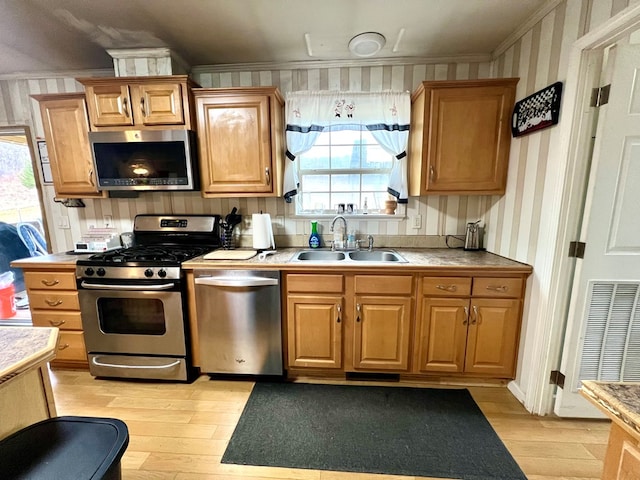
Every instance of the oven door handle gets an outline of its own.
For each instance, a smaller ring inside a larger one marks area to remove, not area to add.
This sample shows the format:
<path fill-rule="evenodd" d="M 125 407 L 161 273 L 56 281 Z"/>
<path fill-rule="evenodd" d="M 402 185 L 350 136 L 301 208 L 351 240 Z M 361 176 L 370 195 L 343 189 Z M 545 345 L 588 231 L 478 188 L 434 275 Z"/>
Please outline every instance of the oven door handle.
<path fill-rule="evenodd" d="M 247 287 L 254 287 L 278 285 L 278 279 L 261 277 L 201 277 L 195 279 L 195 284 L 211 286 L 234 287 L 238 288 Z"/>
<path fill-rule="evenodd" d="M 169 283 L 157 285 L 121 285 L 103 284 L 89 283 L 82 281 L 80 286 L 86 289 L 114 290 L 125 291 L 131 290 L 140 291 L 147 290 L 145 291 L 156 290 L 166 290 L 171 289 L 175 287 L 175 283 Z"/>
<path fill-rule="evenodd" d="M 92 358 L 92 363 L 97 366 L 104 367 L 116 368 L 131 369 L 168 369 L 176 366 L 180 364 L 180 360 L 178 360 L 166 365 L 129 365 L 121 364 L 103 363 L 96 360 L 96 358 Z"/>

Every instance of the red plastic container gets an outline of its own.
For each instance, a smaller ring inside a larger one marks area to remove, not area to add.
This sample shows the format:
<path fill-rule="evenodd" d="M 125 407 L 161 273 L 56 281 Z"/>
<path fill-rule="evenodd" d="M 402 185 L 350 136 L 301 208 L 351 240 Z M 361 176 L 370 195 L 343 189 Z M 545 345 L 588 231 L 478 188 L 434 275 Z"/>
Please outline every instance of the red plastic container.
<path fill-rule="evenodd" d="M 15 298 L 15 293 L 14 284 L 9 285 L 0 289 L 0 319 L 7 319 L 12 317 L 16 315 Z"/>

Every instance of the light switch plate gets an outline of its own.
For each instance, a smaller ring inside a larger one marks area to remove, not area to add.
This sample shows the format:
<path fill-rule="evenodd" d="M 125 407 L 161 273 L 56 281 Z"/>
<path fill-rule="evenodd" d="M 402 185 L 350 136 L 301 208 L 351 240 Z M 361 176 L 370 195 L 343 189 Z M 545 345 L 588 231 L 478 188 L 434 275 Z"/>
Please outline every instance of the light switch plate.
<path fill-rule="evenodd" d="M 415 229 L 420 229 L 422 224 L 422 216 L 418 214 L 419 215 L 414 215 L 412 218 L 412 228 Z"/>

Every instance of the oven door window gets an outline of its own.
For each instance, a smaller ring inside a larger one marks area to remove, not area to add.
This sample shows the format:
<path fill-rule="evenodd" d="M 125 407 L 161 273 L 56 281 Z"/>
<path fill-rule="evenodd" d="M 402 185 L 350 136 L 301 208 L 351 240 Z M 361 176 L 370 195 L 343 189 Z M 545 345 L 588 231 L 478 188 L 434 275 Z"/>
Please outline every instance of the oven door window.
<path fill-rule="evenodd" d="M 160 299 L 148 298 L 124 298 L 102 297 L 97 300 L 97 304 L 100 327 L 104 333 L 113 334 L 156 335 L 164 335 L 166 331 L 164 304 Z"/>

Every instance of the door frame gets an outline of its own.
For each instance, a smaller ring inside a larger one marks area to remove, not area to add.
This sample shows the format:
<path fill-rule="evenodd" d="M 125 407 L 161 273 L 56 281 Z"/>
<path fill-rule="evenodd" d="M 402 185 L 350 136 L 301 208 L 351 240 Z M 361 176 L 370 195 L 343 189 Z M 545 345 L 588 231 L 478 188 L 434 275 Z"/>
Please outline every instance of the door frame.
<path fill-rule="evenodd" d="M 561 183 L 548 201 L 548 218 L 557 220 L 555 248 L 543 257 L 550 257 L 550 261 L 545 262 L 549 269 L 538 273 L 542 278 L 549 277 L 548 300 L 539 311 L 536 317 L 537 326 L 532 343 L 532 361 L 537 373 L 530 375 L 525 387 L 524 405 L 532 414 L 545 415 L 552 413 L 556 386 L 550 383 L 550 372 L 559 368 L 562 355 L 564 333 L 569 323 L 568 312 L 576 260 L 567 256 L 569 242 L 578 240 L 582 221 L 591 157 L 591 133 L 598 114 L 589 104 L 592 89 L 598 86 L 604 49 L 640 27 L 640 3 L 624 10 L 603 24 L 578 39 L 571 47 L 568 63 L 563 110 L 564 117 L 560 123 L 560 138 L 557 159 L 566 159 L 560 169 L 563 174 Z"/>
<path fill-rule="evenodd" d="M 42 219 L 41 218 L 42 227 L 44 231 L 44 237 L 49 253 L 51 250 L 51 242 L 49 232 L 48 216 L 46 213 L 43 197 L 42 172 L 38 156 L 36 152 L 35 145 L 36 140 L 32 133 L 31 128 L 27 125 L 21 125 L 10 125 L 0 126 L 0 134 L 9 134 L 24 135 L 27 141 L 27 145 L 30 153 L 31 161 L 38 198 L 38 201 Z"/>

